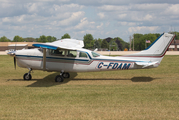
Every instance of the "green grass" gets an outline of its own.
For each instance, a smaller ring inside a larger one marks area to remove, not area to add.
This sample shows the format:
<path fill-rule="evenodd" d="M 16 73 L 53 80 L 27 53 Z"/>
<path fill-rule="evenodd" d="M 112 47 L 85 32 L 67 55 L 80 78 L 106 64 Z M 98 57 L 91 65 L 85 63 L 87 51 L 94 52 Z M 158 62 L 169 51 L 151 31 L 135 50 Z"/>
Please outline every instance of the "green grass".
<path fill-rule="evenodd" d="M 15 71 L 13 64 L 13 58 L 8 56 L 0 56 L 0 119 L 66 119 L 87 119 L 91 120 L 102 119 L 143 119 L 179 119 L 179 56 L 165 56 L 161 64 L 158 68 L 152 69 L 133 70 L 115 71 L 80 73 L 71 73 L 72 78 L 64 81 L 64 83 L 55 83 L 54 78 L 58 73 L 51 73 L 40 71 L 33 71 L 32 76 L 33 80 L 29 81 L 23 81 L 23 74 L 29 71 L 18 67 Z"/>

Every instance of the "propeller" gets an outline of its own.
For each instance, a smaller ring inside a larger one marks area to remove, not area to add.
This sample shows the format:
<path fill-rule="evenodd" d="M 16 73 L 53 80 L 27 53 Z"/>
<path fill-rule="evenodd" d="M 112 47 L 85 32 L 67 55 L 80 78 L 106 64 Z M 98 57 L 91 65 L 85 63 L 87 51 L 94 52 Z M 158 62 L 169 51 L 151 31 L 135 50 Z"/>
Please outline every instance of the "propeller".
<path fill-rule="evenodd" d="M 16 59 L 14 55 L 14 67 L 16 71 Z"/>
<path fill-rule="evenodd" d="M 16 70 L 16 56 L 15 52 L 17 51 L 12 51 L 7 53 L 8 55 L 13 57 L 14 61 L 14 67 Z"/>
<path fill-rule="evenodd" d="M 15 43 L 15 47 L 14 51 L 11 51 L 7 53 L 8 55 L 13 57 L 14 61 L 14 67 L 16 70 L 16 45 Z"/>
<path fill-rule="evenodd" d="M 16 49 L 16 42 L 15 44 L 15 48 L 13 56 L 14 54 L 14 67 L 16 71 L 16 53 L 15 55 Z"/>

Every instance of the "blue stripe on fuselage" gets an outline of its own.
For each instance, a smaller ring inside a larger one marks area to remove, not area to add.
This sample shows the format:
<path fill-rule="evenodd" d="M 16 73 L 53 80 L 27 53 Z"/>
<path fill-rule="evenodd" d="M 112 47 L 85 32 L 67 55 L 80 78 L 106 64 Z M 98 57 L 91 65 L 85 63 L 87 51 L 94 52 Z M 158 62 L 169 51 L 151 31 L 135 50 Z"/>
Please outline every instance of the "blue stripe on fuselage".
<path fill-rule="evenodd" d="M 124 62 L 150 62 L 148 61 L 140 61 L 128 60 L 120 60 L 114 59 L 116 60 L 112 59 L 93 59 L 91 60 L 102 61 L 111 61 L 115 62 L 113 61 Z"/>
<path fill-rule="evenodd" d="M 92 59 L 90 56 L 90 60 L 82 59 L 68 58 L 64 58 L 50 57 L 45 57 L 48 59 L 53 59 L 66 60 L 79 61 L 86 61 L 87 62 L 91 60 L 98 61 L 107 61 L 116 62 L 114 61 L 119 62 L 150 62 L 148 61 L 141 61 L 127 60 L 120 60 L 114 59 L 116 60 L 112 59 Z M 35 58 L 43 58 L 43 56 L 35 56 L 21 55 L 15 55 L 18 57 L 22 57 Z"/>
<path fill-rule="evenodd" d="M 68 60 L 81 61 L 87 61 L 88 63 L 89 60 L 82 59 L 78 59 L 68 58 L 64 58 L 50 57 L 45 57 L 48 59 L 55 59 L 64 60 Z M 20 55 L 16 55 L 18 58 L 18 56 L 21 57 L 28 57 L 31 58 L 29 57 L 34 58 L 43 58 L 43 56 L 34 56 Z"/>

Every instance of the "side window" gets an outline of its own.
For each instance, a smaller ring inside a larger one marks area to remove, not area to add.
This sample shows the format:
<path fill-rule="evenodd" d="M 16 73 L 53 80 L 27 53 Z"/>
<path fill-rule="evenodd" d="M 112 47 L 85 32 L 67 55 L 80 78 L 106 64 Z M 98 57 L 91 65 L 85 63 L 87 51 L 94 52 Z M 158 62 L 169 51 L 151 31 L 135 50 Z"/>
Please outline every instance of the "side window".
<path fill-rule="evenodd" d="M 79 55 L 80 58 L 87 58 L 87 54 L 84 52 L 80 52 Z"/>
<path fill-rule="evenodd" d="M 68 50 L 67 53 L 67 57 L 76 57 L 77 55 L 77 51 L 72 50 Z"/>
<path fill-rule="evenodd" d="M 50 54 L 49 52 L 50 55 L 59 56 L 65 56 L 65 50 L 59 49 L 55 50 L 50 50 Z"/>

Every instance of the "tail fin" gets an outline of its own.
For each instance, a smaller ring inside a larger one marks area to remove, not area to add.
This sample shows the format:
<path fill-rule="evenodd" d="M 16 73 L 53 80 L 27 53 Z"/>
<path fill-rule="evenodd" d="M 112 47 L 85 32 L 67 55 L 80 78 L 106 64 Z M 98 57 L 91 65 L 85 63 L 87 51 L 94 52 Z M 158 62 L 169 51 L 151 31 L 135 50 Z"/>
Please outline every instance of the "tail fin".
<path fill-rule="evenodd" d="M 146 49 L 138 53 L 133 54 L 129 55 L 126 56 L 137 57 L 135 56 L 140 57 L 147 57 L 145 56 L 150 57 L 163 57 L 165 54 L 171 43 L 175 37 L 175 35 L 167 33 L 164 33 L 159 36 L 161 37 L 159 37 Z"/>

